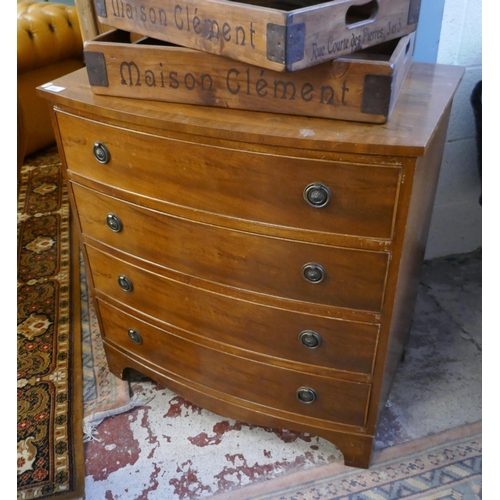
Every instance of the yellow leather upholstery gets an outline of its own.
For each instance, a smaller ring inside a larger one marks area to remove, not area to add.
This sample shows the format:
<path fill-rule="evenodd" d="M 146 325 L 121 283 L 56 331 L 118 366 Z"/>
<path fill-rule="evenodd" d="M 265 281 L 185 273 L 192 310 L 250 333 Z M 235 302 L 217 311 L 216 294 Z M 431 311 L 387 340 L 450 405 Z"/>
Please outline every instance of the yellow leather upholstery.
<path fill-rule="evenodd" d="M 47 2 L 17 1 L 17 71 L 18 151 L 18 170 L 22 164 L 24 157 L 54 143 L 55 139 L 48 108 L 47 102 L 36 95 L 36 87 L 83 67 L 83 42 L 76 7 Z"/>

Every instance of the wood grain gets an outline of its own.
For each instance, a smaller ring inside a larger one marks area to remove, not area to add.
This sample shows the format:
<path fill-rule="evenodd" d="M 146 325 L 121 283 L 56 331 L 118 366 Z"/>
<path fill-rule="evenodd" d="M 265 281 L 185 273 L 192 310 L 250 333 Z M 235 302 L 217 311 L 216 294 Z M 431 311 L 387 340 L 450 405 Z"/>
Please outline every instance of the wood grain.
<path fill-rule="evenodd" d="M 385 163 L 394 161 L 394 156 L 414 157 L 423 155 L 431 139 L 441 116 L 453 96 L 453 91 L 461 80 L 464 71 L 463 67 L 415 63 L 411 67 L 390 120 L 385 124 L 379 125 L 315 118 L 239 110 L 228 110 L 218 108 L 95 95 L 91 90 L 85 68 L 53 81 L 54 85 L 63 89 L 55 91 L 39 89 L 40 95 L 49 99 L 62 111 L 66 105 L 75 113 L 92 114 L 98 123 L 103 121 L 120 124 L 138 131 L 154 131 L 155 135 L 186 134 L 198 141 L 212 141 L 218 144 L 225 140 L 263 149 L 267 146 L 288 148 L 287 156 L 311 154 L 308 150 L 321 151 L 321 155 L 335 153 L 337 157 L 347 154 L 364 154 L 366 163 L 372 161 L 373 155 L 384 155 L 375 161 Z"/>
<path fill-rule="evenodd" d="M 223 390 L 227 395 L 246 401 L 251 401 L 262 406 L 314 418 L 352 425 L 364 426 L 370 385 L 316 376 L 303 372 L 265 365 L 246 358 L 228 354 L 176 336 L 116 310 L 110 310 L 99 300 L 99 306 L 104 308 L 103 321 L 103 341 L 123 347 L 133 357 L 146 359 L 151 363 L 156 364 L 159 370 L 216 390 Z M 297 390 L 302 387 L 312 388 L 317 394 L 317 400 L 309 404 L 302 403 L 297 397 Z M 132 342 L 127 333 L 131 327 L 141 334 L 142 344 Z"/>
<path fill-rule="evenodd" d="M 377 123 L 384 123 L 389 118 L 411 64 L 415 37 L 414 33 L 381 45 L 379 53 L 368 52 L 365 60 L 362 51 L 357 53 L 355 58 L 344 57 L 312 67 L 305 71 L 297 71 L 284 74 L 203 52 L 172 45 L 147 38 L 131 44 L 129 33 L 115 30 L 86 43 L 84 53 L 89 80 L 96 94 L 259 111 Z"/>
<path fill-rule="evenodd" d="M 409 330 L 452 101 L 463 72 L 462 68 L 413 63 L 388 123 L 379 125 L 94 95 L 82 70 L 53 82 L 61 88 L 38 90 L 52 105 L 52 116 L 93 296 L 99 302 L 98 315 L 110 368 L 121 377 L 129 367 L 144 372 L 195 404 L 242 421 L 315 433 L 339 445 L 347 464 L 368 468 L 378 419 L 386 401 Z M 310 207 L 304 200 L 304 187 L 313 182 L 324 182 L 332 192 L 331 202 L 323 210 Z M 318 284 L 307 283 L 296 271 L 306 260 L 325 264 L 328 279 Z M 92 156 L 94 142 L 105 141 L 111 152 L 111 161 L 102 165 Z M 320 334 L 321 346 L 310 350 L 298 341 L 304 329 Z M 298 402 L 296 392 L 301 386 L 314 388 L 318 395 L 317 405 Z M 112 233 L 104 222 L 111 211 L 123 219 L 123 232 Z M 120 273 L 132 279 L 133 290 L 127 293 L 117 285 Z M 126 332 L 133 327 L 144 336 L 142 345 L 134 344 Z"/>
<path fill-rule="evenodd" d="M 170 212 L 172 206 L 181 206 L 222 216 L 292 228 L 300 228 L 312 231 L 354 235 L 391 240 L 398 191 L 402 173 L 400 165 L 367 165 L 342 162 L 331 162 L 266 154 L 256 154 L 236 149 L 208 147 L 193 142 L 177 141 L 149 135 L 146 142 L 144 134 L 76 118 L 58 113 L 58 123 L 64 137 L 65 152 L 71 171 L 102 184 L 129 191 L 163 202 L 163 211 Z M 313 183 L 322 183 L 331 191 L 331 202 L 323 208 L 312 208 L 304 199 L 304 188 Z M 111 159 L 108 165 L 99 164 L 93 154 L 94 142 L 102 142 L 110 151 Z M 150 206 L 150 201 L 143 200 L 143 204 Z"/>
<path fill-rule="evenodd" d="M 110 198 L 104 198 L 73 184 L 77 205 L 84 234 L 104 243 L 141 258 L 183 273 L 236 288 L 241 288 L 261 294 L 277 296 L 289 299 L 371 311 L 381 311 L 389 253 L 346 249 L 309 244 L 260 236 L 192 222 L 132 206 Z M 302 267 L 309 263 L 318 263 L 325 269 L 326 275 L 321 283 L 309 283 L 303 276 Z M 111 231 L 106 225 L 106 217 L 108 213 L 118 214 L 125 228 L 119 233 Z"/>
<path fill-rule="evenodd" d="M 266 7 L 240 2 L 220 0 L 97 0 L 97 16 L 101 23 L 126 31 L 136 33 L 276 71 L 294 71 L 310 67 L 392 39 L 400 37 L 415 31 L 418 15 L 411 19 L 410 11 L 415 0 L 379 0 L 375 1 L 337 0 L 310 5 L 297 9 L 273 9 L 273 2 L 266 2 Z"/>
<path fill-rule="evenodd" d="M 116 259 L 88 244 L 85 247 L 88 256 L 95 288 L 105 295 L 135 310 L 168 324 L 233 345 L 239 345 L 253 351 L 274 353 L 285 352 L 300 347 L 295 338 L 304 329 L 327 331 L 326 335 L 334 336 L 338 327 L 340 341 L 338 353 L 332 352 L 326 356 L 337 360 L 335 364 L 351 371 L 358 371 L 337 359 L 341 355 L 361 359 L 365 372 L 371 369 L 371 351 L 376 340 L 377 328 L 360 326 L 360 338 L 366 339 L 366 344 L 361 347 L 351 343 L 356 336 L 348 342 L 348 334 L 356 329 L 355 325 L 345 326 L 346 336 L 342 341 L 343 327 L 327 319 L 274 310 L 230 298 L 229 293 L 225 296 L 213 293 L 200 287 L 189 286 L 131 265 L 125 261 Z M 268 338 L 267 334 L 271 331 L 277 331 L 286 328 L 277 338 L 286 338 L 289 344 L 293 337 L 293 344 L 283 347 L 278 346 L 262 348 Z M 126 275 L 133 282 L 133 290 L 125 293 L 118 285 L 118 275 Z M 310 354 L 301 350 L 293 357 L 304 362 L 311 359 Z M 248 330 L 245 334 L 255 340 L 230 338 Z M 359 348 L 360 353 L 354 355 L 354 350 Z M 290 312 L 294 311 L 293 304 L 290 304 Z M 294 333 L 289 334 L 287 328 Z M 279 320 L 284 320 L 282 326 Z M 349 347 L 347 353 L 344 347 Z"/>

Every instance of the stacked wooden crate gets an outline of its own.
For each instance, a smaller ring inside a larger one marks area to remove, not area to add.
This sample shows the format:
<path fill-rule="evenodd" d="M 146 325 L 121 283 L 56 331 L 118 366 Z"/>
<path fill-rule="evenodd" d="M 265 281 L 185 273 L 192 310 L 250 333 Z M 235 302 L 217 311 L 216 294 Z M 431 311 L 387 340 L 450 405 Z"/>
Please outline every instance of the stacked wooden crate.
<path fill-rule="evenodd" d="M 337 0 L 326 2 L 319 0 L 95 0 L 96 11 L 100 22 L 115 29 L 85 43 L 85 61 L 92 90 L 96 94 L 181 103 L 375 123 L 383 123 L 388 120 L 412 62 L 416 30 L 421 0 Z"/>

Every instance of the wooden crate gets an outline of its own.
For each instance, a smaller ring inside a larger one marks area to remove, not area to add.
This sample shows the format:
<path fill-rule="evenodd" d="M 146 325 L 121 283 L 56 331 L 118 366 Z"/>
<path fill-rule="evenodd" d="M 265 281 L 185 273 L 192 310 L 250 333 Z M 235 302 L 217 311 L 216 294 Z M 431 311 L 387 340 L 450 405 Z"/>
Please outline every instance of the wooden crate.
<path fill-rule="evenodd" d="M 304 70 L 287 73 L 276 72 L 229 59 L 147 38 L 132 43 L 128 32 L 113 30 L 85 43 L 84 55 L 90 84 L 95 94 L 220 107 L 377 123 L 384 123 L 389 117 L 412 61 L 415 33 L 357 53 Z"/>
<path fill-rule="evenodd" d="M 401 37 L 415 31 L 419 15 L 421 0 L 338 0 L 326 2 L 319 0 L 249 0 L 245 1 L 217 0 L 95 0 L 96 12 L 100 22 L 111 27 L 135 33 L 236 60 L 276 71 L 293 71 L 316 65 L 389 40 Z"/>

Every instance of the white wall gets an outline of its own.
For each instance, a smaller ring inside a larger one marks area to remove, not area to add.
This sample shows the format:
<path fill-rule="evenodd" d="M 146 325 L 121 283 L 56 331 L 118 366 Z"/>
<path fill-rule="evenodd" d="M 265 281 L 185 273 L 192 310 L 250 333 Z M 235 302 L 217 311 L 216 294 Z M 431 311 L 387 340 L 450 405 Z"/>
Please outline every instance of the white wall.
<path fill-rule="evenodd" d="M 465 67 L 465 74 L 454 100 L 432 218 L 425 258 L 433 258 L 453 254 L 469 252 L 482 246 L 482 210 L 478 200 L 481 193 L 481 181 L 477 168 L 474 118 L 470 101 L 470 96 L 475 83 L 482 79 L 482 0 L 445 0 L 437 60 L 438 64 L 460 65 Z"/>

